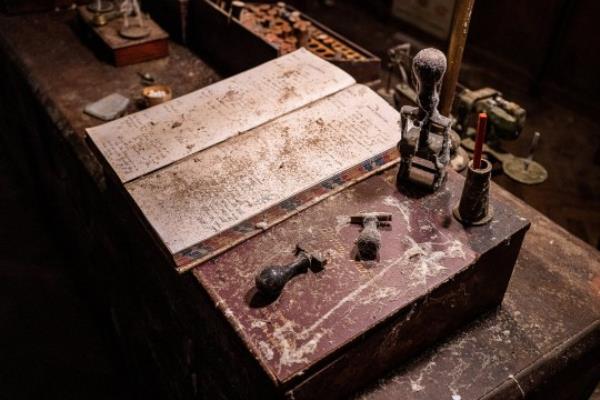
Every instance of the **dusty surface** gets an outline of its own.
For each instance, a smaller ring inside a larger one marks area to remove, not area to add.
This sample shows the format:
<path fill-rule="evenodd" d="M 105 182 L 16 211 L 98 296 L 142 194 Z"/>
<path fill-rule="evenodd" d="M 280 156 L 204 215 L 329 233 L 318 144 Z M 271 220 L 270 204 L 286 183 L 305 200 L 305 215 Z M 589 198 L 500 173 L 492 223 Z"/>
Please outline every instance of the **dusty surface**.
<path fill-rule="evenodd" d="M 450 216 L 463 179 L 452 173 L 447 187 L 432 196 L 416 199 L 398 193 L 395 187 L 393 170 L 385 178 L 375 177 L 341 193 L 237 247 L 219 258 L 197 267 L 193 272 L 214 296 L 213 300 L 246 342 L 258 359 L 277 380 L 286 381 L 305 371 L 313 365 L 424 295 L 465 268 L 490 249 L 507 241 L 510 235 L 527 225 L 527 221 L 495 200 L 496 218 L 492 223 L 480 229 L 466 230 Z M 309 242 L 330 255 L 330 260 L 323 272 L 298 276 L 291 281 L 277 300 L 269 304 L 260 304 L 260 296 L 254 292 L 254 275 L 267 265 L 287 264 L 292 258 L 293 247 L 296 242 Z M 393 216 L 390 230 L 382 231 L 383 242 L 380 262 L 371 264 L 354 261 L 354 244 L 360 228 L 349 224 L 349 216 L 363 211 L 391 212 Z"/>
<path fill-rule="evenodd" d="M 175 254 L 204 241 L 255 216 L 303 191 L 307 190 L 395 147 L 398 113 L 370 89 L 361 85 L 354 85 L 344 90 L 206 150 L 125 185 L 139 208 L 171 252 Z M 189 121 L 192 127 L 199 121 Z"/>
<path fill-rule="evenodd" d="M 560 96 L 548 90 L 541 95 L 533 95 L 523 78 L 507 72 L 495 51 L 488 48 L 488 42 L 503 42 L 517 54 L 527 52 L 527 57 L 510 60 L 510 62 L 543 62 L 527 49 L 529 45 L 541 48 L 536 41 L 545 34 L 542 29 L 529 36 L 529 43 L 513 44 L 518 41 L 506 39 L 512 35 L 518 37 L 531 30 L 533 25 L 516 23 L 482 29 L 482 25 L 494 20 L 512 6 L 507 3 L 495 3 L 481 7 L 475 7 L 471 25 L 480 35 L 470 34 L 459 82 L 473 89 L 489 86 L 500 90 L 508 100 L 517 102 L 527 110 L 527 121 L 521 138 L 514 142 L 507 142 L 507 150 L 521 157 L 526 156 L 534 132 L 539 131 L 542 136 L 534 158 L 548 170 L 549 178 L 544 184 L 531 186 L 521 184 L 502 174 L 495 176 L 494 181 L 578 237 L 599 249 L 600 243 L 600 133 L 600 125 L 595 115 L 599 102 L 588 102 L 583 109 L 574 100 L 584 104 L 594 90 L 594 84 L 586 84 L 587 97 L 577 92 L 566 92 L 567 88 L 559 87 Z M 306 4 L 307 12 L 356 43 L 384 59 L 387 49 L 410 38 L 421 41 L 421 46 L 443 48 L 443 43 L 433 41 L 404 24 L 393 19 L 382 20 L 369 12 L 377 9 L 351 2 L 337 2 L 335 7 L 327 7 L 318 2 L 295 1 Z M 535 3 L 530 3 L 525 7 L 516 8 L 514 17 L 522 21 L 528 21 L 533 16 L 539 18 L 537 27 L 551 28 L 547 18 L 561 11 L 550 11 L 545 19 L 537 10 Z M 557 56 L 555 60 L 557 70 L 563 75 L 569 75 L 571 84 L 583 80 L 586 75 L 573 73 L 574 66 L 565 67 Z M 564 56 L 585 59 L 584 51 L 578 54 L 573 46 L 557 46 Z M 571 38 L 585 48 L 588 43 L 580 39 L 586 36 L 579 33 Z M 579 19 L 587 12 L 586 7 L 578 7 Z M 592 27 L 593 21 L 584 20 L 584 25 Z M 590 74 L 594 64 L 589 64 L 586 71 Z M 484 52 L 488 52 L 491 57 L 482 57 Z"/>
<path fill-rule="evenodd" d="M 137 100 L 141 99 L 142 85 L 138 72 L 150 73 L 157 83 L 171 86 L 174 98 L 183 95 L 220 79 L 219 75 L 205 63 L 192 55 L 190 51 L 174 43 L 170 43 L 170 54 L 168 58 L 118 68 L 99 60 L 97 56 L 78 36 L 75 11 L 66 11 L 57 13 L 28 15 L 23 17 L 8 17 L 0 15 L 2 31 L 0 42 L 6 53 L 24 73 L 40 101 L 91 174 L 101 181 L 103 174 L 101 167 L 85 140 L 85 129 L 104 122 L 83 113 L 83 107 L 112 93 L 117 92 L 133 100 L 129 112 L 138 111 Z"/>
<path fill-rule="evenodd" d="M 593 343 L 586 351 L 598 353 L 598 334 L 600 330 L 600 256 L 597 251 L 572 236 L 542 215 L 522 203 L 512 200 L 516 211 L 532 221 L 532 227 L 526 237 L 506 295 L 501 308 L 475 322 L 446 342 L 440 344 L 413 361 L 401 366 L 360 395 L 359 399 L 396 399 L 400 398 L 423 399 L 477 399 L 503 384 L 506 391 L 498 398 L 508 398 L 510 393 L 521 399 L 521 391 L 526 394 L 535 393 L 536 386 L 529 381 L 532 371 L 541 372 L 558 383 L 565 381 L 551 377 L 558 371 L 548 367 L 542 358 L 554 350 L 567 361 L 573 348 L 582 338 L 569 345 L 564 344 L 582 331 Z M 498 191 L 505 198 L 514 198 L 506 192 Z"/>
<path fill-rule="evenodd" d="M 364 393 L 362 397 L 368 399 L 478 399 L 495 388 L 504 385 L 519 398 L 521 391 L 529 393 L 534 390 L 529 378 L 528 366 L 553 378 L 555 370 L 549 370 L 542 357 L 557 348 L 566 359 L 581 341 L 578 335 L 591 331 L 597 334 L 600 315 L 600 259 L 598 252 L 577 239 L 536 211 L 499 191 L 510 200 L 519 213 L 532 221 L 532 228 L 527 236 L 504 302 L 499 310 L 476 322 L 408 364 L 402 365 Z M 45 107 L 87 170 L 94 176 L 101 176 L 101 169 L 83 142 L 84 128 L 100 122 L 82 113 L 84 105 L 115 91 L 135 98 L 141 90 L 136 70 L 151 71 L 161 83 L 171 84 L 177 96 L 204 86 L 218 77 L 207 65 L 179 46 L 171 45 L 171 56 L 167 59 L 124 68 L 116 68 L 98 61 L 93 53 L 80 42 L 69 26 L 73 13 L 53 15 L 37 15 L 11 18 L 0 16 L 1 45 L 3 50 L 28 77 L 33 91 Z M 561 208 L 555 186 L 564 187 L 563 199 L 569 196 L 579 170 L 570 176 L 557 179 L 536 197 L 524 188 L 522 197 L 541 206 L 551 200 L 549 212 Z M 583 221 L 586 217 L 580 210 L 581 205 L 574 200 L 568 204 L 569 217 Z M 550 125 L 555 122 L 574 129 L 582 126 L 578 119 L 564 120 L 557 115 L 557 120 L 548 120 Z M 569 145 L 572 135 L 563 135 L 552 145 L 562 149 L 576 148 Z M 347 209 L 334 213 L 337 229 L 347 230 L 343 216 Z M 566 384 L 592 368 L 584 363 L 582 368 L 568 380 L 563 378 L 554 381 Z M 324 275 L 307 275 L 300 278 L 316 281 Z M 571 151 L 561 150 L 560 155 L 573 160 Z M 593 145 L 581 149 L 587 153 L 594 151 Z M 582 193 L 591 193 L 587 184 L 581 189 Z M 62 74 L 56 74 L 56 65 L 61 65 Z M 544 152 L 547 162 L 551 160 L 549 153 Z M 596 201 L 596 196 L 588 197 L 588 201 Z M 588 132 L 596 126 L 590 122 Z M 557 164 L 556 177 L 562 167 Z M 298 285 L 298 279 L 290 287 Z"/>

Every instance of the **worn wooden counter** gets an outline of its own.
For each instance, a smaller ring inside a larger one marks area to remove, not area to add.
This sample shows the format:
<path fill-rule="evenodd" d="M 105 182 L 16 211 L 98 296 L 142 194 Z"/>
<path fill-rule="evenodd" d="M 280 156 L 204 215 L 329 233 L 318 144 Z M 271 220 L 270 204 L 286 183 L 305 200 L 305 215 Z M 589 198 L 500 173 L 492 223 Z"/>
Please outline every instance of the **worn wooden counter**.
<path fill-rule="evenodd" d="M 259 393 L 263 379 L 247 360 L 231 356 L 243 345 L 229 332 L 228 322 L 217 314 L 201 283 L 201 272 L 179 276 L 165 263 L 136 217 L 123 202 L 85 142 L 84 128 L 100 123 L 82 112 L 85 105 L 116 91 L 135 99 L 142 89 L 137 71 L 152 73 L 160 83 L 172 85 L 176 97 L 221 78 L 213 69 L 182 47 L 172 43 L 170 58 L 122 68 L 103 63 L 78 39 L 74 12 L 16 17 L 0 16 L 0 137 L 31 190 L 52 214 L 56 225 L 70 239 L 65 242 L 81 266 L 80 274 L 111 322 L 131 363 L 130 370 L 144 396 L 155 398 L 230 398 L 251 381 L 257 387 L 248 389 L 247 395 Z M 532 222 L 502 306 L 458 331 L 454 336 L 393 371 L 356 396 L 363 399 L 510 399 L 529 398 L 576 399 L 589 392 L 600 376 L 600 254 L 500 188 L 496 191 L 515 205 L 515 209 Z"/>

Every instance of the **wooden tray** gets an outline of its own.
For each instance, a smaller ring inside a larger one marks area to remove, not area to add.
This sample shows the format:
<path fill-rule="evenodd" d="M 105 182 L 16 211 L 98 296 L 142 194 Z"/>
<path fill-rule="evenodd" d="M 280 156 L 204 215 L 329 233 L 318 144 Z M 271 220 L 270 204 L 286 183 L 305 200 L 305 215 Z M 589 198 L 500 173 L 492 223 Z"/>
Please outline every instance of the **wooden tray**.
<path fill-rule="evenodd" d="M 248 69 L 275 58 L 280 55 L 277 47 L 270 43 L 262 36 L 246 27 L 238 20 L 230 17 L 226 12 L 211 1 L 201 0 L 190 0 L 189 4 L 188 39 L 188 45 L 202 55 L 208 57 L 229 73 L 237 73 Z M 370 82 L 379 79 L 380 67 L 380 59 L 371 53 L 311 18 L 302 13 L 302 19 L 310 22 L 315 28 L 361 55 L 361 60 L 326 59 L 351 75 L 360 83 Z M 290 12 L 297 10 L 293 7 L 286 5 L 286 9 Z M 253 5 L 259 3 L 247 3 Z"/>
<path fill-rule="evenodd" d="M 100 27 L 95 26 L 91 23 L 93 15 L 85 6 L 80 6 L 77 10 L 85 30 L 92 40 L 92 44 L 105 56 L 113 63 L 117 66 L 122 66 L 134 64 L 168 56 L 169 52 L 168 39 L 168 34 L 157 25 L 152 19 L 145 19 L 146 26 L 150 29 L 150 33 L 146 38 L 134 40 L 124 38 L 119 35 L 119 30 L 122 23 L 121 19 L 115 19 Z"/>

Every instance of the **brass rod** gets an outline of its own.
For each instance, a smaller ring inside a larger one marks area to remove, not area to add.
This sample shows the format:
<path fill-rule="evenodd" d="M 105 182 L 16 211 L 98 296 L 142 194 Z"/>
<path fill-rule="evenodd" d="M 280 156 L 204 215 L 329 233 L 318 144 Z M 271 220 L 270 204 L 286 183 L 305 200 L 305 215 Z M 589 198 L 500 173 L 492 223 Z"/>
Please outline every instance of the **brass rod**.
<path fill-rule="evenodd" d="M 458 0 L 455 7 L 449 44 L 447 53 L 448 67 L 444 80 L 442 89 L 440 105 L 440 111 L 442 115 L 446 116 L 450 115 L 454 98 L 467 37 L 472 11 L 474 6 L 475 0 Z"/>

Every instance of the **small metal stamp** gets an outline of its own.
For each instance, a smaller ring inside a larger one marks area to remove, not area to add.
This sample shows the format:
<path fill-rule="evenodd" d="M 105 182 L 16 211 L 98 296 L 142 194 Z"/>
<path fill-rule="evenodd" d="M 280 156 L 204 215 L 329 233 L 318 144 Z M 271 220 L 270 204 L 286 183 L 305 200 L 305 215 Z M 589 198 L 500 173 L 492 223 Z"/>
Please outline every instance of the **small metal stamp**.
<path fill-rule="evenodd" d="M 450 160 L 450 136 L 451 120 L 439 113 L 438 108 L 442 79 L 446 70 L 447 61 L 443 53 L 435 48 L 429 48 L 420 51 L 413 59 L 412 69 L 417 91 L 417 101 L 418 107 L 402 106 L 400 113 L 401 140 L 398 144 L 401 159 L 397 179 L 397 183 L 399 187 L 405 182 L 412 182 L 427 186 L 434 191 L 440 188 L 447 175 L 446 168 Z M 417 161 L 413 166 L 413 158 Z"/>
<path fill-rule="evenodd" d="M 298 274 L 307 272 L 309 268 L 315 272 L 322 270 L 327 262 L 327 257 L 318 250 L 309 248 L 306 244 L 298 244 L 296 248 L 296 256 L 295 260 L 288 264 L 283 266 L 269 266 L 262 270 L 255 278 L 255 284 L 258 291 L 262 294 L 268 297 L 278 296 L 288 281 Z"/>
<path fill-rule="evenodd" d="M 389 226 L 393 216 L 390 213 L 376 212 L 371 213 L 364 213 L 350 217 L 350 222 L 356 224 L 361 224 L 363 227 L 356 242 L 358 251 L 358 255 L 361 260 L 368 261 L 377 260 L 379 256 L 379 251 L 381 247 L 381 235 L 378 229 L 383 226 Z"/>

